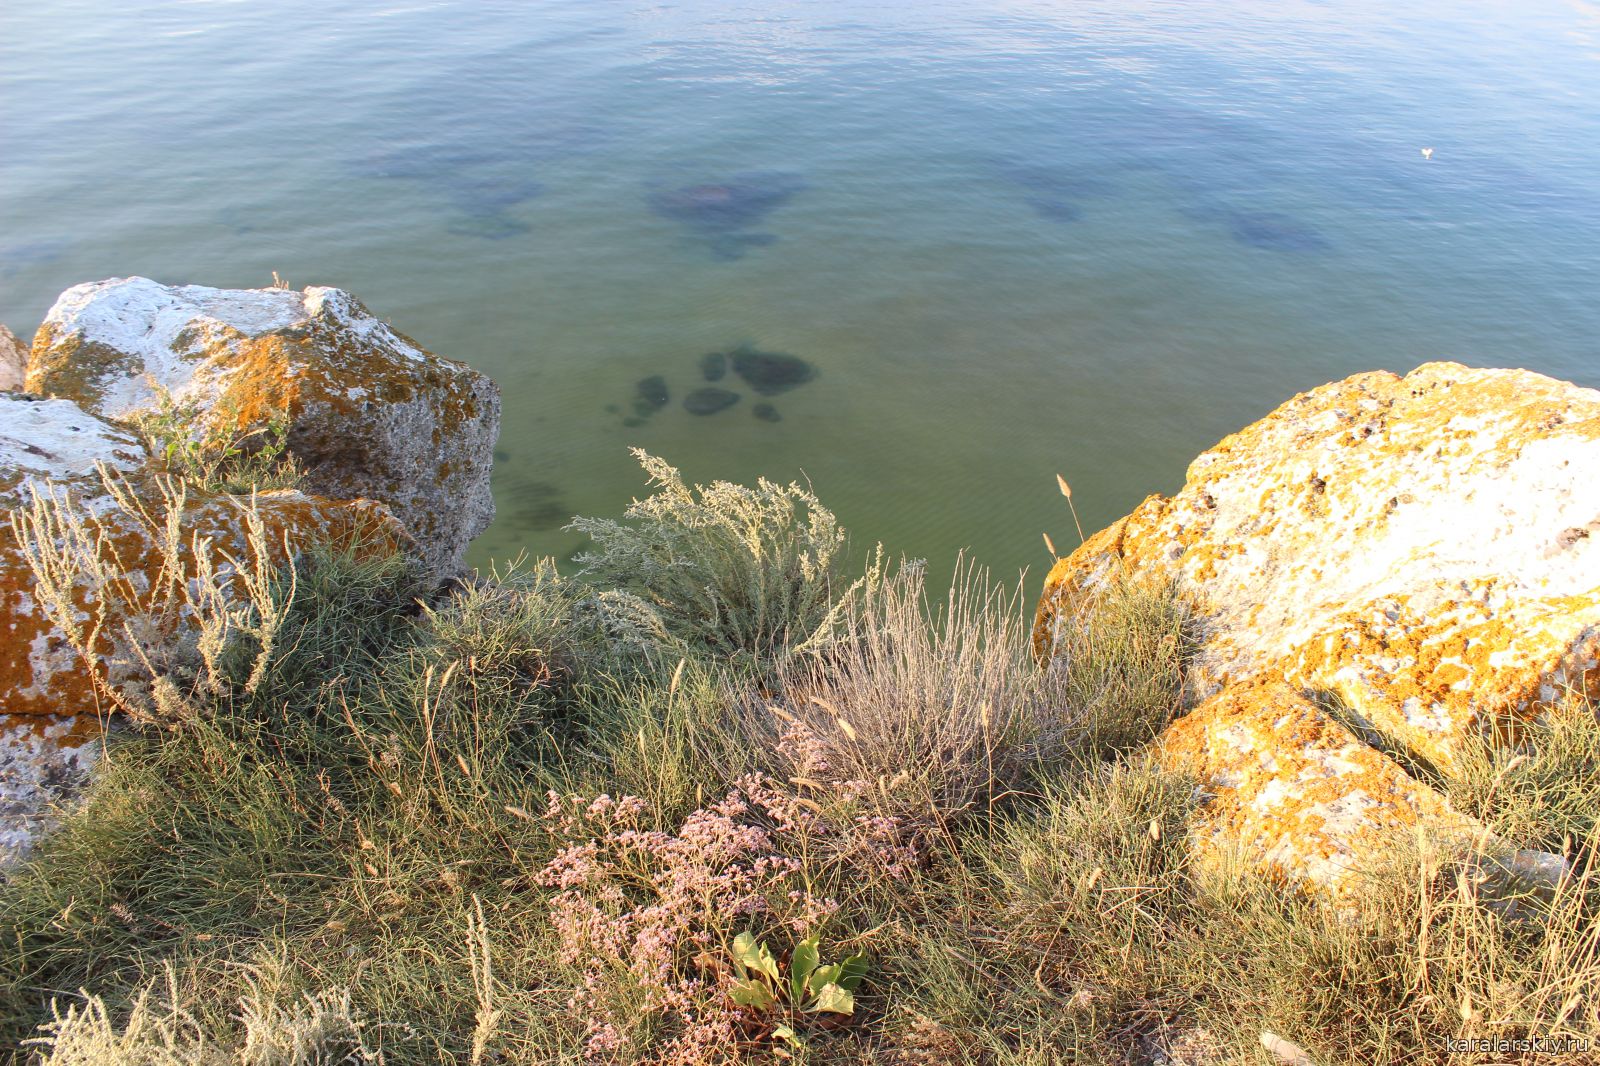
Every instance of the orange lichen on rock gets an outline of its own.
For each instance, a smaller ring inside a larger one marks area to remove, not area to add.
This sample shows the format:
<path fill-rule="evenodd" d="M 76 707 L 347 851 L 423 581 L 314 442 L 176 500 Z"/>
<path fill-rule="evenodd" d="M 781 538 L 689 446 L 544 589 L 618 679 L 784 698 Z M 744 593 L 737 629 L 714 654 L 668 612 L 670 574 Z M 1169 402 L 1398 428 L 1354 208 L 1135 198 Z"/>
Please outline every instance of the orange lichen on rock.
<path fill-rule="evenodd" d="M 20 506 L 0 513 L 0 644 L 14 652 L 0 658 L 0 711 L 12 715 L 96 715 L 109 712 L 84 657 L 51 618 L 19 538 Z M 178 522 L 185 579 L 193 576 L 192 546 L 199 541 L 219 559 L 251 560 L 245 518 L 247 507 L 260 516 L 269 563 L 280 567 L 290 555 L 318 543 L 367 551 L 395 551 L 404 535 L 385 508 L 368 500 L 332 501 L 285 489 L 250 498 L 187 493 Z M 73 589 L 76 607 L 85 621 L 104 598 L 108 616 L 92 669 L 104 680 L 116 685 L 135 671 L 136 658 L 123 637 L 130 626 L 154 644 L 171 638 L 182 617 L 152 600 L 151 590 L 160 588 L 167 560 L 158 542 L 165 517 L 154 504 L 158 526 L 118 508 L 92 485 L 54 488 L 58 495 L 72 490 L 72 507 L 93 518 L 99 541 L 95 548 L 104 569 L 114 576 L 115 588 L 144 590 L 129 601 L 118 598 L 118 592 L 83 579 Z M 222 563 L 218 580 L 231 581 L 229 565 Z"/>
<path fill-rule="evenodd" d="M 1318 706 L 1282 682 L 1265 679 L 1231 685 L 1167 728 L 1157 749 L 1164 766 L 1197 779 L 1206 794 L 1196 831 L 1201 857 L 1216 860 L 1242 855 L 1268 876 L 1294 886 L 1338 894 L 1353 890 L 1372 869 L 1372 855 L 1424 827 L 1433 837 L 1453 834 L 1469 841 L 1482 827 L 1454 810 L 1436 790 L 1408 775 L 1393 759 L 1371 747 Z"/>
<path fill-rule="evenodd" d="M 438 357 L 382 322 L 347 292 L 331 288 L 236 290 L 162 285 L 141 277 L 80 285 L 62 294 L 35 338 L 26 384 L 31 391 L 75 399 L 97 415 L 125 420 L 156 412 L 164 402 L 199 408 L 197 432 L 233 433 L 260 430 L 275 418 L 286 418 L 288 447 L 305 472 L 306 489 L 324 497 L 373 499 L 386 503 L 414 536 L 422 563 L 442 573 L 458 568 L 462 552 L 494 515 L 489 478 L 501 404 L 495 383 L 463 364 Z"/>
<path fill-rule="evenodd" d="M 1435 362 L 1402 377 L 1385 372 L 1361 374 L 1296 397 L 1196 459 L 1176 497 L 1153 497 L 1050 571 L 1034 632 L 1041 657 L 1050 654 L 1058 612 L 1068 611 L 1115 566 L 1175 581 L 1197 612 L 1200 646 L 1189 676 L 1193 698 L 1203 698 L 1235 680 L 1265 673 L 1305 689 L 1334 691 L 1364 717 L 1449 773 L 1463 741 L 1501 715 L 1533 715 L 1570 687 L 1600 695 L 1600 478 L 1600 393 L 1520 370 L 1483 370 Z"/>

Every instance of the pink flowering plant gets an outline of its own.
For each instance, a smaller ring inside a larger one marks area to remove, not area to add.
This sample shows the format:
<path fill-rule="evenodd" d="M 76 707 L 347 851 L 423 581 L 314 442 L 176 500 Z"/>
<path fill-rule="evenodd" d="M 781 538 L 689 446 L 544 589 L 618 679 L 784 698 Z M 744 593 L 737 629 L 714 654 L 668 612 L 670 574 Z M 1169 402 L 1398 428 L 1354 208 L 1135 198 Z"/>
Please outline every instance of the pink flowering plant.
<path fill-rule="evenodd" d="M 555 890 L 549 905 L 563 960 L 582 975 L 570 1006 L 585 1022 L 584 1053 L 590 1061 L 659 1063 L 671 1066 L 735 1061 L 775 1033 L 772 1012 L 749 998 L 747 968 L 737 961 L 735 929 L 752 937 L 782 932 L 814 947 L 817 934 L 838 912 L 839 904 L 814 886 L 813 854 L 880 853 L 879 869 L 903 868 L 909 860 L 882 819 L 831 818 L 820 805 L 760 774 L 739 779 L 725 798 L 689 813 L 673 833 L 647 827 L 647 804 L 635 797 L 564 798 L 552 792 L 541 823 L 558 841 L 558 851 L 537 877 L 542 885 Z M 856 982 L 860 959 L 834 981 L 833 1004 L 846 979 Z"/>

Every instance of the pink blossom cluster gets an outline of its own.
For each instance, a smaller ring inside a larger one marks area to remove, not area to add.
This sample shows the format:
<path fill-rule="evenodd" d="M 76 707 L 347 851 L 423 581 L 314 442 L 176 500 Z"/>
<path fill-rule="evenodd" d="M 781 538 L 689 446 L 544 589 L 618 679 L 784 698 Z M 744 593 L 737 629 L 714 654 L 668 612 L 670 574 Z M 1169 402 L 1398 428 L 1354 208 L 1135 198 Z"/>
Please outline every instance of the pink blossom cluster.
<path fill-rule="evenodd" d="M 572 1006 L 590 1020 L 584 1049 L 588 1058 L 606 1061 L 652 1061 L 675 1066 L 724 1060 L 737 1052 L 744 1016 L 724 994 L 733 977 L 721 960 L 735 930 L 791 923 L 803 934 L 838 910 L 834 902 L 814 896 L 805 886 L 799 861 L 780 852 L 774 833 L 804 832 L 810 812 L 790 809 L 782 795 L 760 779 L 750 777 L 721 800 L 689 814 L 674 833 L 642 828 L 644 805 L 637 797 L 566 799 L 552 793 L 542 823 L 564 843 L 539 876 L 539 883 L 558 890 L 551 901 L 552 921 L 561 940 L 563 961 L 582 967 L 585 981 Z M 611 1012 L 619 1006 L 663 1020 L 673 1034 L 649 1060 L 628 1044 L 627 1028 Z M 616 989 L 619 976 L 635 997 L 615 1007 L 606 991 Z"/>
<path fill-rule="evenodd" d="M 813 892 L 797 853 L 869 851 L 877 868 L 902 873 L 916 863 L 915 850 L 902 842 L 895 819 L 864 817 L 833 824 L 820 807 L 761 774 L 741 778 L 726 796 L 687 815 L 674 833 L 645 828 L 646 805 L 636 797 L 564 798 L 552 792 L 541 824 L 562 843 L 537 880 L 556 891 L 550 902 L 552 922 L 561 941 L 563 960 L 580 968 L 585 978 L 571 1005 L 588 1023 L 584 1052 L 590 1060 L 662 1063 L 671 1066 L 736 1061 L 742 1046 L 748 1046 L 752 1020 L 726 996 L 735 977 L 727 963 L 727 946 L 740 930 L 766 934 L 785 927 L 797 941 L 826 923 L 839 909 L 836 901 Z M 652 1020 L 666 1040 L 649 1051 L 633 1046 L 629 1034 L 641 1016 Z"/>

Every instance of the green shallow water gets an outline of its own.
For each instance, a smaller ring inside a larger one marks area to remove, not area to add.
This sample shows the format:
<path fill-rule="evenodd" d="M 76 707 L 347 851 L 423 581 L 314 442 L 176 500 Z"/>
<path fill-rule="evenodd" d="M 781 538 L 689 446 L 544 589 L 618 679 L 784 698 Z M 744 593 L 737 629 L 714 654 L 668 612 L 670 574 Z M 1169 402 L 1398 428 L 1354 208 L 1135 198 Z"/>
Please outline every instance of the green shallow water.
<path fill-rule="evenodd" d="M 1600 386 L 1600 11 L 1583 3 L 1388 4 L 720 3 L 200 3 L 56 4 L 0 11 L 0 321 L 26 333 L 70 283 L 124 274 L 226 286 L 289 282 L 342 285 L 421 343 L 493 375 L 506 398 L 494 525 L 474 548 L 474 560 L 576 551 L 566 514 L 616 514 L 644 487 L 628 447 L 660 453 L 697 480 L 807 477 L 857 540 L 944 565 L 963 547 L 1003 574 L 1047 563 L 1041 531 L 1065 549 L 1077 540 L 1053 476 L 1069 478 L 1087 531 L 1180 484 L 1190 458 L 1296 392 L 1362 369 L 1406 369 L 1433 358 L 1525 367 Z M 770 398 L 724 377 L 741 400 L 708 417 L 682 409 L 705 353 L 746 345 L 803 356 L 816 379 Z M 670 402 L 641 425 L 625 425 L 640 378 L 665 378 Z M 755 418 L 758 401 L 771 402 L 781 421 Z"/>

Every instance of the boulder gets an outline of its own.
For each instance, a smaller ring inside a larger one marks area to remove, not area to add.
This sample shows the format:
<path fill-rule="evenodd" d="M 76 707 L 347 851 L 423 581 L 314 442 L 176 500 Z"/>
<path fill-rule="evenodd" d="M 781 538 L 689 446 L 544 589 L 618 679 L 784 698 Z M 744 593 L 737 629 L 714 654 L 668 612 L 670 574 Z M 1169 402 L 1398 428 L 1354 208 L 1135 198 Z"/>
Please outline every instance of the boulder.
<path fill-rule="evenodd" d="M 23 386 L 28 358 L 28 350 L 6 326 L 0 323 L 0 392 L 20 390 Z"/>
<path fill-rule="evenodd" d="M 1409 775 L 1396 761 L 1364 742 L 1322 708 L 1282 682 L 1264 679 L 1230 686 L 1169 726 L 1158 748 L 1163 766 L 1196 778 L 1204 794 L 1197 831 L 1200 857 L 1220 862 L 1240 857 L 1280 882 L 1342 896 L 1355 890 L 1372 874 L 1372 855 L 1423 828 L 1434 839 L 1455 837 L 1470 847 L 1481 826 L 1453 810 L 1437 790 Z"/>
<path fill-rule="evenodd" d="M 1298 396 L 1193 461 L 1184 488 L 1173 498 L 1153 496 L 1051 569 L 1035 620 L 1035 648 L 1047 658 L 1055 648 L 1058 626 L 1082 598 L 1120 570 L 1174 582 L 1196 610 L 1199 648 L 1189 673 L 1190 697 L 1197 701 L 1247 679 L 1270 677 L 1310 696 L 1335 696 L 1395 748 L 1449 776 L 1465 744 L 1480 735 L 1502 736 L 1571 689 L 1600 695 L 1600 477 L 1600 393 L 1526 371 L 1476 369 L 1433 362 L 1405 376 L 1367 372 Z"/>
<path fill-rule="evenodd" d="M 384 502 L 412 535 L 422 564 L 442 575 L 459 569 L 463 550 L 494 516 L 489 480 L 501 406 L 494 382 L 460 363 L 438 357 L 383 323 L 347 292 L 333 288 L 230 290 L 193 286 L 168 286 L 135 276 L 76 286 L 60 296 L 36 335 L 25 382 L 30 391 L 74 399 L 92 414 L 124 421 L 170 409 L 195 411 L 195 434 L 260 431 L 276 417 L 287 417 L 287 446 L 306 471 L 305 489 L 332 499 L 365 498 Z"/>
<path fill-rule="evenodd" d="M 147 473 L 142 448 L 129 434 L 66 400 L 0 392 L 0 846 L 0 864 L 20 853 L 48 820 L 48 812 L 82 777 L 97 747 L 88 742 L 99 733 L 114 701 L 107 698 L 107 686 L 122 694 L 141 690 L 147 679 L 129 634 L 137 633 L 139 648 L 186 648 L 194 642 L 191 615 L 159 597 L 164 568 L 175 565 L 185 583 L 200 578 L 193 545 L 208 544 L 217 585 L 239 602 L 237 568 L 227 560 L 251 561 L 247 515 L 259 516 L 266 562 L 275 565 L 313 540 L 393 551 L 403 541 L 404 533 L 382 505 L 364 500 L 335 501 L 291 491 L 264 492 L 254 499 L 202 492 Z M 86 570 L 61 585 L 80 625 L 99 615 L 105 620 L 91 668 L 46 605 L 49 598 L 36 579 L 22 535 L 42 496 L 69 501 L 63 513 L 83 531 L 79 534 L 61 524 L 47 526 L 50 546 L 74 545 L 99 560 L 99 580 Z M 177 553 L 163 551 L 169 511 L 175 518 Z M 125 487 L 132 507 L 121 504 L 107 484 Z"/>

